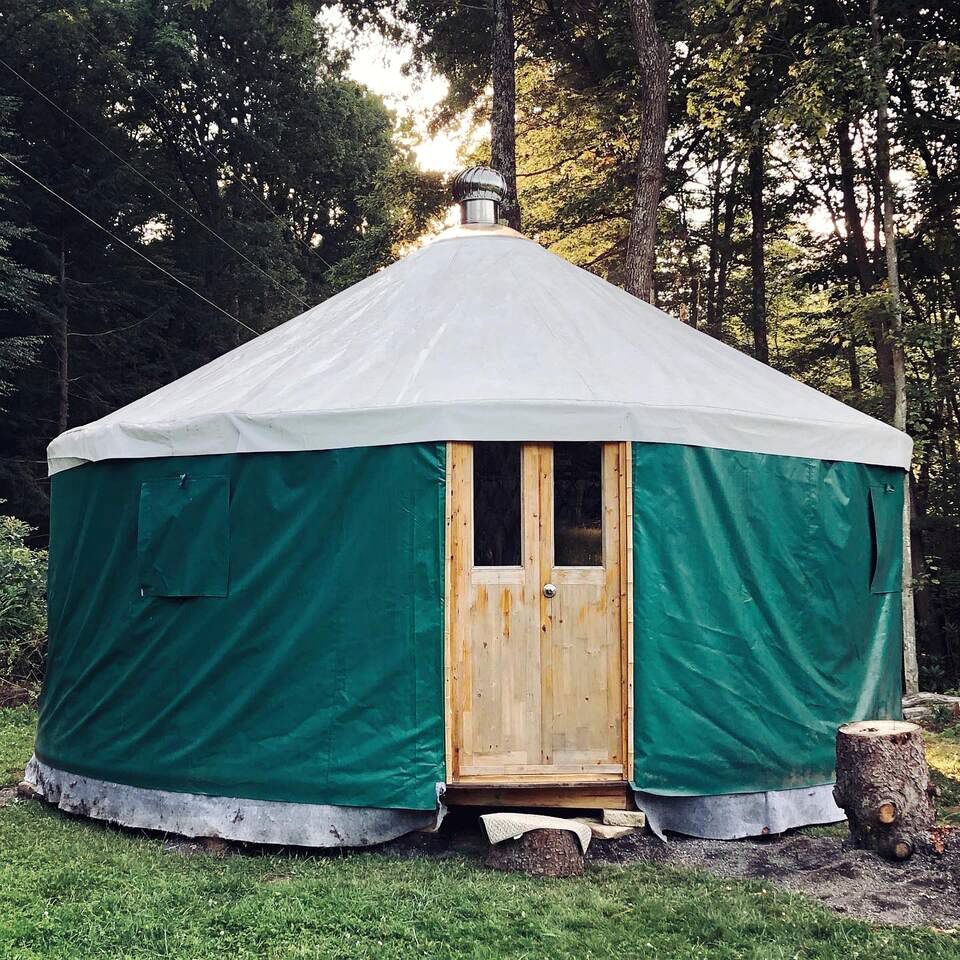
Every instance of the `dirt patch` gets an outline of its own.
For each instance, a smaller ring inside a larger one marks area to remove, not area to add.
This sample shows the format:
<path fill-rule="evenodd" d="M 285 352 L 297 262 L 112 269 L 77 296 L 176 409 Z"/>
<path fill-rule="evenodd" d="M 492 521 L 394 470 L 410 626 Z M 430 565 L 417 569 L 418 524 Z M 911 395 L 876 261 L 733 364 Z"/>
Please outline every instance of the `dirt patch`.
<path fill-rule="evenodd" d="M 960 930 L 960 839 L 954 836 L 948 838 L 943 856 L 917 854 L 904 863 L 891 863 L 870 852 L 852 848 L 849 841 L 833 837 L 809 836 L 796 832 L 762 840 L 714 841 L 673 838 L 666 844 L 649 835 L 638 835 L 591 845 L 587 856 L 592 862 L 625 864 L 648 860 L 679 867 L 701 868 L 729 878 L 766 880 L 789 889 L 805 893 L 838 912 L 878 922 L 905 925 L 925 925 Z"/>
<path fill-rule="evenodd" d="M 758 879 L 804 894 L 845 915 L 882 923 L 927 926 L 960 931 L 960 836 L 948 836 L 944 855 L 915 855 L 904 863 L 889 863 L 871 852 L 852 848 L 846 839 L 793 832 L 777 837 L 738 841 L 699 840 L 673 836 L 667 844 L 649 834 L 636 834 L 615 840 L 594 840 L 587 851 L 587 861 L 592 864 L 622 864 L 649 862 L 680 868 L 703 869 L 720 876 L 738 879 Z M 414 833 L 379 848 L 385 853 L 405 857 L 431 857 L 464 856 L 481 859 L 487 846 L 475 817 L 453 814 L 437 834 Z"/>
<path fill-rule="evenodd" d="M 28 689 L 21 686 L 4 681 L 0 681 L 0 708 L 9 708 L 21 706 L 25 704 L 29 704 L 33 702 L 33 693 Z"/>
<path fill-rule="evenodd" d="M 434 833 L 426 832 L 416 832 L 408 834 L 375 848 L 379 852 L 406 858 L 434 857 L 438 858 L 462 856 L 473 859 L 482 859 L 485 855 L 488 844 L 476 816 L 461 816 L 457 810 L 447 815 L 440 831 Z"/>

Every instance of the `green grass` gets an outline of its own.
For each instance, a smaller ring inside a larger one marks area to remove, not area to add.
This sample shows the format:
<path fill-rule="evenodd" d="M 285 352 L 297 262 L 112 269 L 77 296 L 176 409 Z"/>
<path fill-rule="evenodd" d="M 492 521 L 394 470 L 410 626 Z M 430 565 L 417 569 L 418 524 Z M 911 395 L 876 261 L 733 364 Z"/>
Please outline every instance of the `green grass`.
<path fill-rule="evenodd" d="M 949 823 L 960 823 L 960 792 L 960 726 L 954 725 L 941 733 L 925 732 L 925 747 L 932 779 L 940 789 L 937 805 L 943 820 Z"/>
<path fill-rule="evenodd" d="M 675 871 L 651 864 L 590 869 L 582 880 L 552 881 L 495 873 L 467 860 L 394 859 L 377 854 L 188 856 L 166 852 L 161 840 L 66 817 L 38 803 L 22 802 L 0 808 L 0 957 L 84 960 L 91 958 L 351 958 L 450 958 L 671 958 L 778 960 L 808 958 L 891 960 L 960 958 L 958 939 L 924 930 L 875 927 L 828 912 L 812 901 L 757 882 L 735 882 L 692 871 Z M 0 742 L 5 743 L 4 765 L 24 763 L 31 749 L 21 714 L 0 710 Z"/>
<path fill-rule="evenodd" d="M 846 820 L 839 823 L 826 824 L 809 826 L 801 828 L 797 831 L 809 837 L 834 838 L 843 838 L 848 836 L 849 832 Z"/>
<path fill-rule="evenodd" d="M 679 872 L 652 865 L 591 869 L 582 880 L 550 881 L 495 873 L 463 860 L 403 860 L 357 853 L 331 857 L 235 856 L 221 860 L 207 855 L 188 857 L 164 852 L 160 842 L 65 818 L 31 802 L 0 809 L 0 955 L 6 958 L 168 957 L 173 958 L 506 958 L 794 958 L 959 958 L 960 946 L 953 938 L 924 931 L 872 927 L 831 914 L 805 898 L 772 890 L 760 883 L 734 883 L 697 872 Z"/>
<path fill-rule="evenodd" d="M 36 712 L 30 705 L 21 707 L 0 709 L 0 787 L 10 786 L 22 781 L 24 768 L 32 753 L 36 724 Z"/>

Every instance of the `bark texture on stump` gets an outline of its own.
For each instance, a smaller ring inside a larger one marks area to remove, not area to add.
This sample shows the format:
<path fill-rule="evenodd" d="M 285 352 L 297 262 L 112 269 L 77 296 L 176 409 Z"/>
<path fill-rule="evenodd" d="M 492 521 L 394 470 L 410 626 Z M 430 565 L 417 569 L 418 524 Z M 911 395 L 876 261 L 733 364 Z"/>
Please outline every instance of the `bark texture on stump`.
<path fill-rule="evenodd" d="M 901 721 L 860 721 L 839 727 L 836 740 L 837 782 L 833 792 L 836 802 L 846 813 L 853 842 L 858 847 L 875 850 L 890 859 L 905 859 L 915 851 L 931 849 L 935 812 L 934 797 L 936 789 L 931 782 L 923 747 L 922 729 L 915 724 Z"/>
<path fill-rule="evenodd" d="M 490 845 L 486 859 L 486 865 L 491 868 L 506 871 L 553 877 L 581 876 L 584 869 L 584 858 L 579 841 L 575 834 L 567 830 L 537 829 L 526 832 L 517 839 Z"/>

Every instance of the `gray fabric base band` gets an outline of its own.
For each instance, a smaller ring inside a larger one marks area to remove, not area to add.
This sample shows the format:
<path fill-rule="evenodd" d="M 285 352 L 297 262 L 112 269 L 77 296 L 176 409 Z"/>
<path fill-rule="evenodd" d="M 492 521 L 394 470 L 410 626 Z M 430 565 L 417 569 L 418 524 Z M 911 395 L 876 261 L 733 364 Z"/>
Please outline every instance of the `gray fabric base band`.
<path fill-rule="evenodd" d="M 315 847 L 363 847 L 381 843 L 419 829 L 437 829 L 447 810 L 439 799 L 435 812 L 253 800 L 146 789 L 77 775 L 47 765 L 34 757 L 26 767 L 25 778 L 44 798 L 64 811 L 135 828 L 155 830 L 191 837 L 214 837 L 247 842 Z"/>
<path fill-rule="evenodd" d="M 664 796 L 638 791 L 634 794 L 638 808 L 644 811 L 651 829 L 663 840 L 665 830 L 704 839 L 733 839 L 770 834 L 778 834 L 795 827 L 840 822 L 846 817 L 833 800 L 833 783 L 813 787 L 753 793 L 690 797 Z"/>

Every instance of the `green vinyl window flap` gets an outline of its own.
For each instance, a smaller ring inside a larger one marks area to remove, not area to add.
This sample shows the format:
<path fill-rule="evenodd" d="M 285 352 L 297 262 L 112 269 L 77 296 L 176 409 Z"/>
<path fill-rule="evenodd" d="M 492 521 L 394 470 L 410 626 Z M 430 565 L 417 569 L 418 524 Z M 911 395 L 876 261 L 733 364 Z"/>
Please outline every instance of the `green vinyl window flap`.
<path fill-rule="evenodd" d="M 869 494 L 871 513 L 871 527 L 873 538 L 873 569 L 870 589 L 873 594 L 895 593 L 901 589 L 902 565 L 902 552 L 901 548 L 903 500 L 900 490 L 892 484 L 870 486 Z"/>
<path fill-rule="evenodd" d="M 137 543 L 138 565 L 141 595 L 147 597 L 226 597 L 228 593 L 229 561 L 229 481 L 227 477 L 197 477 L 185 473 L 175 477 L 142 481 L 140 485 Z"/>

